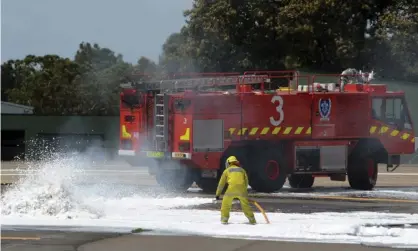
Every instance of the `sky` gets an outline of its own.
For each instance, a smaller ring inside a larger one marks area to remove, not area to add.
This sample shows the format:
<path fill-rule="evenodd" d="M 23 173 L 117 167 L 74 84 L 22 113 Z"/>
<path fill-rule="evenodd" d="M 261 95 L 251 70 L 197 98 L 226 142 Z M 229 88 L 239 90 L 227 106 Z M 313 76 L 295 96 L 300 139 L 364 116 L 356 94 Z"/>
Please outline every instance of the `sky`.
<path fill-rule="evenodd" d="M 126 61 L 134 63 L 141 56 L 145 56 L 156 61 L 161 53 L 161 48 L 165 40 L 171 33 L 179 31 L 185 22 L 182 12 L 192 6 L 193 0 L 113 0 L 106 1 L 98 0 L 1 0 L 1 62 L 11 59 L 22 58 L 28 54 L 42 55 L 49 54 L 57 54 L 61 56 L 73 58 L 78 46 L 82 41 L 94 43 L 98 43 L 101 47 L 107 47 L 117 53 L 121 53 Z"/>

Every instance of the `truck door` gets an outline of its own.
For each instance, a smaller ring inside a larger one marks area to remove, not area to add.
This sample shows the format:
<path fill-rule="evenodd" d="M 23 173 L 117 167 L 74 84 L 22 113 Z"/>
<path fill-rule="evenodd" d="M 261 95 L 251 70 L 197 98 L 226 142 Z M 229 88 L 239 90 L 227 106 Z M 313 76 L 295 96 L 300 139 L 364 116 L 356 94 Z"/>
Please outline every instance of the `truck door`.
<path fill-rule="evenodd" d="M 141 144 L 140 139 L 141 141 L 140 135 L 144 133 L 144 99 L 142 94 L 138 93 L 134 90 L 129 89 L 123 91 L 120 95 L 120 150 L 131 153 L 128 155 L 134 154 L 135 151 L 139 150 L 140 144 Z"/>
<path fill-rule="evenodd" d="M 315 139 L 331 138 L 335 137 L 336 132 L 335 127 L 336 129 L 336 121 L 335 96 L 330 93 L 314 93 L 312 100 L 312 138 Z"/>
<path fill-rule="evenodd" d="M 373 97 L 372 102 L 372 119 L 373 123 L 370 129 L 371 136 L 378 137 L 383 145 L 384 145 L 389 154 L 393 155 L 398 154 L 409 154 L 415 152 L 415 138 L 412 121 L 410 117 L 406 101 L 403 96 L 394 96 L 388 97 Z"/>

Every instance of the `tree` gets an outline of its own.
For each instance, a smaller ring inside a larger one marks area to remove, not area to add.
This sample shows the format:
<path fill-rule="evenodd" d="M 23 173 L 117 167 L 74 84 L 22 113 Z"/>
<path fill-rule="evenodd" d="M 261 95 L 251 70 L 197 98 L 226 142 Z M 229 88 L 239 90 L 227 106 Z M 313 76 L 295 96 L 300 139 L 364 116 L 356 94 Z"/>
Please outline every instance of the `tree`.
<path fill-rule="evenodd" d="M 262 0 L 253 0 L 249 1 L 245 1 L 235 7 L 230 5 L 229 1 L 218 1 L 209 5 L 206 4 L 201 1 L 195 1 L 193 8 L 185 12 L 185 15 L 188 19 L 187 23 L 182 31 L 182 35 L 186 37 L 187 45 L 185 49 L 188 57 L 192 58 L 198 69 L 205 71 L 239 71 L 247 69 L 258 69 L 262 68 L 266 69 L 279 69 L 284 68 L 283 59 L 286 52 L 282 50 L 282 46 L 285 42 L 282 35 L 278 33 L 276 29 L 277 13 L 269 2 Z"/>
<path fill-rule="evenodd" d="M 249 69 L 283 69 L 285 65 L 289 68 L 298 67 L 315 66 L 319 68 L 336 69 L 352 64 L 359 56 L 364 46 L 364 33 L 366 29 L 368 18 L 372 18 L 371 7 L 364 2 L 357 4 L 351 4 L 341 0 L 321 1 L 302 1 L 292 0 L 282 1 L 250 0 L 238 2 L 230 1 L 219 1 L 208 4 L 204 1 L 195 0 L 192 9 L 185 12 L 188 21 L 179 34 L 172 34 L 163 46 L 163 62 L 178 64 L 188 58 L 201 71 L 233 71 Z"/>
<path fill-rule="evenodd" d="M 80 67 L 82 69 L 82 73 L 79 79 L 77 80 L 80 86 L 84 109 L 82 113 L 93 115 L 114 115 L 118 114 L 120 80 L 133 71 L 133 66 L 123 61 L 122 55 L 118 54 L 107 48 L 103 48 L 96 44 L 92 45 L 89 43 L 82 42 L 76 54 L 74 60 Z"/>
<path fill-rule="evenodd" d="M 407 79 L 411 81 L 418 81 L 418 75 L 418 6 L 414 0 L 400 0 L 384 9 L 376 26 L 376 37 L 379 39 L 376 47 L 375 54 L 378 54 L 375 59 L 377 64 L 379 65 L 386 77 L 399 78 Z"/>
<path fill-rule="evenodd" d="M 159 69 L 158 68 L 157 64 L 148 58 L 143 56 L 139 58 L 137 62 L 137 65 L 134 66 L 134 69 L 135 73 L 143 74 L 147 74 L 153 76 L 157 74 Z"/>
<path fill-rule="evenodd" d="M 353 2 L 338 0 L 286 0 L 282 1 L 266 0 L 220 0 L 216 1 L 194 0 L 192 8 L 184 12 L 187 22 L 179 33 L 172 34 L 166 41 L 163 47 L 163 52 L 160 62 L 165 71 L 182 71 L 193 69 L 200 71 L 240 71 L 248 69 L 269 69 L 302 68 L 316 70 L 338 72 L 347 67 L 366 68 L 386 68 L 378 64 L 377 55 L 391 51 L 389 57 L 401 57 L 403 61 L 400 65 L 400 71 L 412 72 L 416 69 L 414 57 L 416 46 L 416 20 L 417 11 L 413 0 L 396 1 L 392 0 L 361 0 Z M 381 34 L 395 29 L 400 33 L 396 38 Z"/>
<path fill-rule="evenodd" d="M 2 80 L 3 78 L 3 73 L 9 82 L 6 84 L 9 86 L 6 92 L 9 101 L 20 104 L 32 106 L 37 114 L 73 114 L 81 111 L 79 92 L 79 87 L 75 81 L 79 74 L 79 66 L 67 58 L 62 58 L 56 55 L 46 55 L 41 57 L 30 55 L 21 60 L 9 61 L 3 67 L 7 70 L 6 74 L 2 72 Z"/>
<path fill-rule="evenodd" d="M 3 63 L 1 66 L 1 79 L 2 83 L 1 94 L 1 100 L 4 101 L 8 101 L 9 99 L 7 94 L 11 89 L 20 87 L 20 83 L 24 80 L 22 79 L 26 74 L 23 72 L 31 69 L 27 67 L 23 67 L 21 66 L 26 66 L 19 60 L 7 60 L 9 61 Z"/>
<path fill-rule="evenodd" d="M 368 21 L 376 19 L 377 10 L 383 8 L 377 4 L 383 1 L 361 0 L 353 2 L 338 0 L 321 1 L 317 0 L 313 1 L 307 1 L 288 0 L 282 2 L 279 13 L 278 28 L 281 33 L 286 34 L 288 45 L 287 50 L 289 54 L 288 57 L 293 57 L 292 61 L 296 61 L 303 66 L 316 69 L 337 71 L 342 68 L 351 67 L 362 64 L 362 53 L 365 47 L 367 26 L 368 26 Z"/>
<path fill-rule="evenodd" d="M 163 46 L 163 52 L 160 58 L 159 63 L 159 67 L 163 73 L 168 74 L 172 74 L 178 72 L 193 72 L 197 70 L 194 67 L 195 63 L 187 49 L 189 47 L 186 34 L 186 28 L 183 28 L 183 32 L 175 33 L 171 34 L 166 40 Z"/>
<path fill-rule="evenodd" d="M 75 54 L 74 61 L 78 64 L 82 66 L 85 71 L 96 71 L 105 69 L 110 67 L 118 63 L 123 62 L 123 58 L 121 54 L 116 55 L 113 51 L 108 48 L 102 48 L 96 43 L 92 45 L 89 43 L 83 42 L 79 44 L 79 48 Z"/>

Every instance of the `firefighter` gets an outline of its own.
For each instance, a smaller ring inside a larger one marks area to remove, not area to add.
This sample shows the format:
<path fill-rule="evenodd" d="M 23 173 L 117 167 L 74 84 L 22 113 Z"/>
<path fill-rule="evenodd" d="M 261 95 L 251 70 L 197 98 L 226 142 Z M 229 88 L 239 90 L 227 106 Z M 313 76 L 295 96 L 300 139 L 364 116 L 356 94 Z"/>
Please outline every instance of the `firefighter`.
<path fill-rule="evenodd" d="M 235 156 L 230 156 L 226 161 L 226 168 L 221 177 L 217 188 L 216 195 L 216 200 L 218 200 L 223 190 L 225 185 L 228 184 L 228 187 L 223 197 L 221 209 L 221 224 L 227 224 L 230 216 L 230 211 L 232 207 L 232 203 L 234 199 L 238 199 L 240 201 L 241 207 L 245 215 L 248 219 L 251 224 L 256 224 L 254 214 L 250 206 L 248 198 L 248 193 L 247 189 L 248 185 L 248 177 L 246 171 L 241 167 L 239 162 Z"/>

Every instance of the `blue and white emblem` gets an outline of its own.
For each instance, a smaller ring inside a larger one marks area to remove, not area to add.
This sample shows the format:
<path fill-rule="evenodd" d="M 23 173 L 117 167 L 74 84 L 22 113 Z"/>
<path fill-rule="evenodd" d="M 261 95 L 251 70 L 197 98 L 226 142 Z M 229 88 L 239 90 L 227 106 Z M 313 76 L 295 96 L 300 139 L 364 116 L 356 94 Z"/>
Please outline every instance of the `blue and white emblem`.
<path fill-rule="evenodd" d="M 320 120 L 329 120 L 329 118 L 331 111 L 331 105 L 332 103 L 330 98 L 326 99 L 320 99 L 319 102 L 319 111 L 321 118 Z"/>

